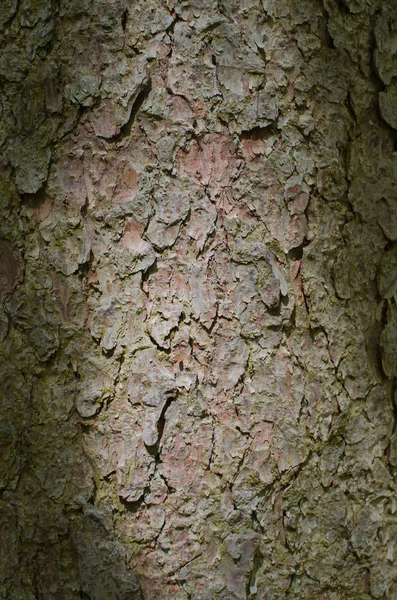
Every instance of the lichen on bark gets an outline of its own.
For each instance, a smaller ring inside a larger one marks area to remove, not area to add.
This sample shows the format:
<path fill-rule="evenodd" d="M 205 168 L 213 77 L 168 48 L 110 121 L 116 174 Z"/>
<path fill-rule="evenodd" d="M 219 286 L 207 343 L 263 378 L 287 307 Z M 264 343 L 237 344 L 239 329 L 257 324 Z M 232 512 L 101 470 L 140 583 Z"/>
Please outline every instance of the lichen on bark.
<path fill-rule="evenodd" d="M 397 201 L 396 196 L 396 21 L 392 1 L 204 0 L 6 1 L 0 7 L 1 146 L 0 209 L 0 357 L 1 380 L 0 469 L 0 597 L 9 600 L 167 600 L 392 600 L 397 597 L 396 494 L 397 444 L 395 385 L 397 341 L 396 282 Z"/>

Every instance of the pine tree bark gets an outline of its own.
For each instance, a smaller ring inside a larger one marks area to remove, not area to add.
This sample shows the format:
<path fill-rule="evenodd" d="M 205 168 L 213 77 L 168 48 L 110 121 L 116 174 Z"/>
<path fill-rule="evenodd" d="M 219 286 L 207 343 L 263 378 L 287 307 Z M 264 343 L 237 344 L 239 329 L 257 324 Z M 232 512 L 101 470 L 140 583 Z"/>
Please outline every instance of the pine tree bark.
<path fill-rule="evenodd" d="M 0 289 L 1 448 L 0 471 L 0 598 L 11 600 L 368 600 L 397 598 L 397 443 L 394 380 L 397 370 L 397 183 L 397 25 L 393 0 L 24 0 L 7 0 L 0 5 L 1 150 Z"/>

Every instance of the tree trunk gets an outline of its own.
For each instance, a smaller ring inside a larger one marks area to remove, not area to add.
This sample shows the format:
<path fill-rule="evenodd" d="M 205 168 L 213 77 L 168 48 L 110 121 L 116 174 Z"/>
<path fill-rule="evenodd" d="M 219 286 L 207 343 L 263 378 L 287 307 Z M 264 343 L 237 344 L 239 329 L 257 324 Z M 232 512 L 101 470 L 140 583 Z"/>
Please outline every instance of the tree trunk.
<path fill-rule="evenodd" d="M 7 600 L 364 600 L 397 598 L 397 440 L 393 382 L 397 371 L 397 150 L 397 25 L 393 0 L 19 0 L 3 0 L 0 8 L 1 145 L 0 297 L 1 408 L 0 517 L 0 598 Z"/>

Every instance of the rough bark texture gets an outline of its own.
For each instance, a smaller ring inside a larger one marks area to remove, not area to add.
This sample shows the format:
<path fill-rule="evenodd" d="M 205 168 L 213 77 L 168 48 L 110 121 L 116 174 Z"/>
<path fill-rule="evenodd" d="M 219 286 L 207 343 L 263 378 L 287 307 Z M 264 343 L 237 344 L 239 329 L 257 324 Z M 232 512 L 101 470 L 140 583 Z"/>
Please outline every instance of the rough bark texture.
<path fill-rule="evenodd" d="M 397 440 L 393 382 L 397 372 L 397 152 L 397 26 L 394 0 L 11 0 L 2 0 L 0 7 L 1 147 L 2 151 L 0 240 L 1 322 L 0 597 L 6 600 L 343 600 L 397 599 Z"/>

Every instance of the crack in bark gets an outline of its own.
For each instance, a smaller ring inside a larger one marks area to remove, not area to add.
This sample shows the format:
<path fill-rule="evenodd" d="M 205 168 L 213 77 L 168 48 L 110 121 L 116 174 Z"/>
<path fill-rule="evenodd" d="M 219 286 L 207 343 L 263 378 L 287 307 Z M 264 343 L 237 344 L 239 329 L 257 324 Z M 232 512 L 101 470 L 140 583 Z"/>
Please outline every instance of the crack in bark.
<path fill-rule="evenodd" d="M 122 125 L 118 133 L 109 138 L 105 138 L 106 142 L 113 144 L 119 142 L 125 138 L 129 138 L 131 134 L 132 128 L 143 104 L 150 94 L 152 87 L 152 83 L 150 77 L 147 77 L 141 84 L 138 89 L 132 104 L 130 115 L 126 123 Z"/>
<path fill-rule="evenodd" d="M 264 556 L 258 547 L 258 549 L 255 552 L 253 559 L 251 570 L 247 573 L 246 592 L 246 600 L 255 600 L 257 597 L 257 575 L 263 564 Z"/>
<path fill-rule="evenodd" d="M 168 410 L 172 403 L 176 401 L 177 397 L 177 393 L 173 392 L 171 397 L 167 399 L 162 409 L 161 413 L 159 417 L 156 425 L 158 433 L 158 437 L 156 443 L 152 445 L 145 444 L 145 447 L 149 454 L 159 460 L 157 461 L 161 463 L 160 456 L 160 447 L 165 426 L 166 420 L 166 414 Z"/>

